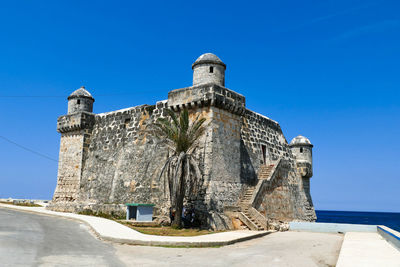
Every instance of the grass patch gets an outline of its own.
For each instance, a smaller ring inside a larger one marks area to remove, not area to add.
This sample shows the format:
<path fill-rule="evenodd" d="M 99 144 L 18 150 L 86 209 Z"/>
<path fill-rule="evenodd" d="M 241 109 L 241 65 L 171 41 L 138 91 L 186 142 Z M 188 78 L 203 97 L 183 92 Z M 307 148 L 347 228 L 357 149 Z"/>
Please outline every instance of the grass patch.
<path fill-rule="evenodd" d="M 190 245 L 182 246 L 166 245 L 153 245 L 151 246 L 156 247 L 173 248 L 218 248 L 222 247 L 222 245 L 208 246 L 203 246 L 205 247 L 199 246 Z"/>
<path fill-rule="evenodd" d="M 141 233 L 150 235 L 167 236 L 197 236 L 202 235 L 211 234 L 219 232 L 224 232 L 222 231 L 214 231 L 195 229 L 190 228 L 188 229 L 177 229 L 167 226 L 148 227 L 144 227 L 134 226 L 129 223 L 125 222 L 119 222 Z"/>
<path fill-rule="evenodd" d="M 18 206 L 33 207 L 42 207 L 42 206 L 37 204 L 26 202 L 16 203 L 4 201 L 0 201 L 1 204 L 6 204 Z"/>
<path fill-rule="evenodd" d="M 118 220 L 125 219 L 123 218 L 125 217 L 114 214 L 111 214 L 99 212 L 94 212 L 91 210 L 84 210 L 77 213 L 81 215 L 86 215 L 100 217 L 112 220 Z"/>

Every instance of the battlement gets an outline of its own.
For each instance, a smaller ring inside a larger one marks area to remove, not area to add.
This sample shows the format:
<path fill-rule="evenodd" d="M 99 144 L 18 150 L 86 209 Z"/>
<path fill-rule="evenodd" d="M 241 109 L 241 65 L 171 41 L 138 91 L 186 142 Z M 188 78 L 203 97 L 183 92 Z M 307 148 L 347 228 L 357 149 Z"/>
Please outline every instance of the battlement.
<path fill-rule="evenodd" d="M 238 115 L 242 115 L 246 112 L 245 103 L 245 97 L 242 95 L 224 87 L 211 83 L 209 84 L 204 84 L 197 86 L 188 87 L 174 90 L 168 93 L 168 105 L 172 110 L 177 111 L 186 108 L 191 109 L 197 107 L 214 106 L 231 112 Z"/>
<path fill-rule="evenodd" d="M 87 129 L 91 128 L 94 125 L 95 121 L 95 114 L 87 112 L 79 112 L 81 113 L 77 113 L 65 115 L 59 117 L 57 123 L 57 131 L 61 133 L 63 133 L 80 130 Z"/>

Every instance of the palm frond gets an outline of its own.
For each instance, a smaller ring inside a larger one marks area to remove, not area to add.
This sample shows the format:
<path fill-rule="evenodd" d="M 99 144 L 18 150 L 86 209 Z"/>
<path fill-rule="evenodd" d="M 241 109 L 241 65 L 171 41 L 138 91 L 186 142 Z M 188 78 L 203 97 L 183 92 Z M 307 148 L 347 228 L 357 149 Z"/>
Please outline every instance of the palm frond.
<path fill-rule="evenodd" d="M 205 124 L 206 120 L 198 115 L 191 122 L 189 118 L 189 113 L 187 109 L 181 111 L 178 118 L 174 111 L 167 109 L 169 118 L 158 118 L 153 127 L 153 134 L 157 137 L 169 147 L 173 153 L 168 158 L 163 166 L 159 175 L 159 180 L 167 169 L 167 180 L 164 180 L 164 187 L 166 192 L 168 185 L 171 207 L 175 207 L 177 211 L 182 208 L 185 192 L 190 196 L 197 193 L 197 190 L 203 181 L 200 169 L 192 156 L 192 152 L 198 147 L 200 138 L 206 130 Z M 180 219 L 181 216 L 175 216 Z"/>

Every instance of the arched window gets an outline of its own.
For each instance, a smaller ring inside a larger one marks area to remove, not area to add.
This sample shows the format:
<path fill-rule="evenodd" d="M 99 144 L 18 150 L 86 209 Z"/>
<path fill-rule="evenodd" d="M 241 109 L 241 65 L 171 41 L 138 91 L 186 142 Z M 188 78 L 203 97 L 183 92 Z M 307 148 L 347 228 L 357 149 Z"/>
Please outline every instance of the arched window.
<path fill-rule="evenodd" d="M 211 73 L 213 73 L 213 66 L 210 66 L 209 71 Z"/>
<path fill-rule="evenodd" d="M 300 153 L 303 153 L 303 148 L 301 146 L 300 151 Z"/>
<path fill-rule="evenodd" d="M 78 105 L 80 105 L 80 99 L 78 99 L 77 102 Z"/>

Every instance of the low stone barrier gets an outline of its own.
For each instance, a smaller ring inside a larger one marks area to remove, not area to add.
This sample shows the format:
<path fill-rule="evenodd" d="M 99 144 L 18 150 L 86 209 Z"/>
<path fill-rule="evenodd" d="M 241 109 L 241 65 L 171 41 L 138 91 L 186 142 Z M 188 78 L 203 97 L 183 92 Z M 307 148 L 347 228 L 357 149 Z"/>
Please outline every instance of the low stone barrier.
<path fill-rule="evenodd" d="M 399 232 L 387 227 L 382 225 L 378 225 L 377 227 L 377 231 L 385 240 L 391 244 L 400 251 L 400 234 Z"/>
<path fill-rule="evenodd" d="M 375 225 L 348 224 L 334 223 L 325 223 L 305 222 L 289 222 L 289 231 L 303 231 L 318 232 L 335 233 L 358 232 L 377 232 L 377 226 Z"/>

